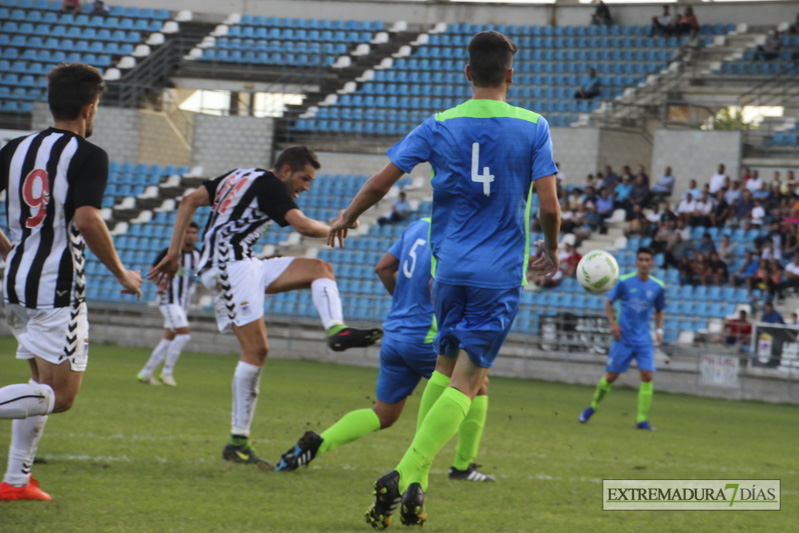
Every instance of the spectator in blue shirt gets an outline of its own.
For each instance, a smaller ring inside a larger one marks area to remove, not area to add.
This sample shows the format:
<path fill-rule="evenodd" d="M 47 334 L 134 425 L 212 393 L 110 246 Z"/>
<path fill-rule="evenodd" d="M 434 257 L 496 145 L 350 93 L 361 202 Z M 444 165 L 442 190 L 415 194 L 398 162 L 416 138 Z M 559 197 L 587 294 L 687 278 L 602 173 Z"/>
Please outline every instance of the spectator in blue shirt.
<path fill-rule="evenodd" d="M 683 198 L 684 200 L 689 192 L 694 200 L 700 197 L 703 190 L 699 188 L 695 179 L 691 179 L 689 183 L 689 187 L 683 194 Z"/>
<path fill-rule="evenodd" d="M 783 317 L 775 310 L 772 303 L 766 303 L 763 309 L 763 313 L 761 317 L 761 322 L 767 323 L 778 324 L 785 324 Z"/>
<path fill-rule="evenodd" d="M 574 98 L 579 99 L 590 99 L 594 98 L 600 94 L 600 83 L 595 71 L 593 68 L 589 68 L 588 74 L 581 79 L 581 88 L 575 93 Z"/>
<path fill-rule="evenodd" d="M 602 188 L 600 195 L 596 202 L 596 210 L 597 212 L 603 220 L 608 218 L 612 216 L 614 207 L 614 200 L 610 195 L 609 188 Z"/>
<path fill-rule="evenodd" d="M 651 190 L 654 196 L 659 200 L 672 194 L 675 181 L 675 177 L 673 176 L 671 167 L 667 166 L 664 171 L 664 174 L 659 178 L 658 182 Z"/>
<path fill-rule="evenodd" d="M 710 233 L 705 233 L 696 249 L 696 251 L 700 253 L 705 256 L 708 256 L 716 251 L 716 247 L 711 238 Z"/>
<path fill-rule="evenodd" d="M 620 180 L 619 176 L 613 172 L 611 165 L 606 165 L 604 175 L 599 186 L 600 189 L 606 188 L 610 191 L 612 191 Z"/>
<path fill-rule="evenodd" d="M 617 184 L 614 190 L 614 207 L 618 209 L 623 209 L 627 212 L 630 213 L 632 209 L 632 205 L 630 201 L 630 195 L 633 189 L 633 186 L 631 177 L 626 177 Z"/>
<path fill-rule="evenodd" d="M 400 192 L 398 198 L 394 200 L 391 211 L 386 217 L 382 217 L 378 219 L 379 226 L 382 226 L 388 223 L 400 222 L 414 211 L 407 200 L 404 192 Z"/>
<path fill-rule="evenodd" d="M 759 266 L 758 261 L 755 260 L 753 252 L 750 250 L 745 251 L 745 257 L 742 264 L 729 279 L 729 282 L 734 288 L 740 284 L 745 283 L 749 286 L 751 280 L 757 275 Z"/>

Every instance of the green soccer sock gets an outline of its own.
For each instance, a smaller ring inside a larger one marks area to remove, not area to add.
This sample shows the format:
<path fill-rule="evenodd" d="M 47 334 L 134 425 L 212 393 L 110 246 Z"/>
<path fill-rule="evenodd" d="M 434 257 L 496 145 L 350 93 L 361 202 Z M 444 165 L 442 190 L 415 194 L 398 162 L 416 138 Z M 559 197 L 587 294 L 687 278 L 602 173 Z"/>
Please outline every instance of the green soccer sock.
<path fill-rule="evenodd" d="M 329 451 L 358 439 L 370 433 L 380 429 L 380 421 L 376 413 L 371 409 L 360 409 L 349 412 L 321 434 L 323 441 L 318 450 L 318 454 Z"/>
<path fill-rule="evenodd" d="M 476 457 L 487 417 L 488 399 L 488 395 L 481 395 L 475 397 L 467 414 L 459 429 L 455 459 L 453 465 L 457 470 L 466 470 Z"/>
<path fill-rule="evenodd" d="M 653 394 L 653 382 L 641 382 L 640 384 L 638 398 L 638 407 L 637 424 L 647 420 L 647 415 L 652 402 Z"/>
<path fill-rule="evenodd" d="M 599 404 L 612 387 L 612 383 L 608 382 L 604 375 L 599 381 L 595 392 L 591 407 L 596 410 Z"/>
<path fill-rule="evenodd" d="M 448 387 L 429 411 L 406 453 L 396 468 L 400 475 L 400 493 L 404 492 L 410 484 L 417 473 L 431 463 L 434 457 L 447 442 L 455 435 L 469 410 L 471 403 L 469 397 L 453 387 Z M 426 486 L 422 486 L 422 490 L 426 490 Z"/>
<path fill-rule="evenodd" d="M 444 391 L 448 388 L 451 378 L 434 370 L 426 386 L 421 400 L 417 422 L 417 433 L 424 419 L 431 408 L 436 402 Z M 424 490 L 427 489 L 429 472 L 433 462 L 429 462 L 423 467 L 410 479 L 410 483 L 420 483 Z"/>
<path fill-rule="evenodd" d="M 424 419 L 429 411 L 449 385 L 451 378 L 435 370 L 429 379 L 424 391 L 421 399 L 417 421 L 417 431 L 421 426 Z"/>

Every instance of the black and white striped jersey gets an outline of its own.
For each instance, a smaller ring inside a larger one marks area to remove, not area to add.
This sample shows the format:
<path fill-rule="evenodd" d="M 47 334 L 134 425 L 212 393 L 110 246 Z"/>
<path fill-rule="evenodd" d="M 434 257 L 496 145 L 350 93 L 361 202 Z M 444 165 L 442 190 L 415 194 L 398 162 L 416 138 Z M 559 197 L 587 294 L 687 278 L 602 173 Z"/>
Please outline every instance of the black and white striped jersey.
<path fill-rule="evenodd" d="M 108 157 L 105 151 L 72 132 L 51 128 L 40 132 L 12 140 L 0 150 L 0 190 L 7 189 L 7 209 L 9 237 L 13 247 L 6 261 L 4 292 L 5 301 L 34 309 L 45 309 L 65 307 L 85 300 L 84 248 L 85 243 L 73 220 L 76 209 L 83 206 L 100 208 L 108 177 Z"/>
<path fill-rule="evenodd" d="M 171 278 L 164 294 L 159 294 L 158 301 L 159 305 L 175 304 L 179 305 L 186 311 L 188 311 L 190 296 L 190 290 L 195 276 L 199 270 L 200 252 L 195 247 L 190 251 L 181 251 L 180 265 L 178 270 L 173 278 Z M 165 248 L 157 257 L 152 266 L 157 265 L 166 255 L 169 248 Z"/>
<path fill-rule="evenodd" d="M 212 205 L 212 211 L 205 227 L 200 271 L 203 271 L 220 264 L 252 257 L 251 247 L 265 231 L 267 225 L 273 221 L 282 226 L 289 225 L 284 217 L 288 211 L 297 207 L 284 185 L 272 172 L 255 168 L 234 170 L 213 180 L 206 181 L 203 185 L 207 189 Z"/>

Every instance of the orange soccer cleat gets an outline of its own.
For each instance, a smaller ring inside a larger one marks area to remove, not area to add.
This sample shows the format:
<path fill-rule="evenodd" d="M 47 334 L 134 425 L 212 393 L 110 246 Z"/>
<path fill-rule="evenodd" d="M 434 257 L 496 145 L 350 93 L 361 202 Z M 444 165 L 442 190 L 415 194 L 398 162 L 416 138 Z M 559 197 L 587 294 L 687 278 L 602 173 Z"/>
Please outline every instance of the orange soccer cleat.
<path fill-rule="evenodd" d="M 41 500 L 48 501 L 52 499 L 50 495 L 40 489 L 38 482 L 32 476 L 29 483 L 22 487 L 16 487 L 4 482 L 0 483 L 0 501 L 31 500 Z"/>

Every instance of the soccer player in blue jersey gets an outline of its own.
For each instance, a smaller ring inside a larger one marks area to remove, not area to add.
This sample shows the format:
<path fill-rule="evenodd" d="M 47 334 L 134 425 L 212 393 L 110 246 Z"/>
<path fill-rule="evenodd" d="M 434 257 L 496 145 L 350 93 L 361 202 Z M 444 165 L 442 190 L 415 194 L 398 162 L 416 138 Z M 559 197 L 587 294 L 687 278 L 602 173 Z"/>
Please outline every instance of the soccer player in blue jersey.
<path fill-rule="evenodd" d="M 379 530 L 389 525 L 391 515 L 401 503 L 401 521 L 407 525 L 421 525 L 425 522 L 424 496 L 427 485 L 426 474 L 436 454 L 459 429 L 502 346 L 518 310 L 529 252 L 530 202 L 534 184 L 540 201 L 539 216 L 545 239 L 535 244 L 545 252 L 529 265 L 536 275 L 552 273 L 558 266 L 558 234 L 561 214 L 556 194 L 556 172 L 548 123 L 539 114 L 506 104 L 506 94 L 513 79 L 512 59 L 517 47 L 502 33 L 488 31 L 475 34 L 469 45 L 469 62 L 464 71 L 472 86 L 472 98 L 456 107 L 431 116 L 387 152 L 390 162 L 369 180 L 332 226 L 327 243 L 342 245 L 348 231 L 363 212 L 381 199 L 404 173 L 409 172 L 419 163 L 427 160 L 433 168 L 433 202 L 429 242 L 432 254 L 433 298 L 438 329 L 433 345 L 439 355 L 436 370 L 450 378 L 448 387 L 434 386 L 431 379 L 422 397 L 421 423 L 411 445 L 396 468 L 375 482 L 375 502 L 366 513 L 367 522 Z"/>
<path fill-rule="evenodd" d="M 649 274 L 653 264 L 653 254 L 651 249 L 642 246 L 636 253 L 636 262 L 637 272 L 623 275 L 609 293 L 605 305 L 605 310 L 612 337 L 613 337 L 606 367 L 606 374 L 599 381 L 591 405 L 580 414 L 579 421 L 584 424 L 589 420 L 620 374 L 625 373 L 634 357 L 640 372 L 641 380 L 638 399 L 637 429 L 654 431 L 648 420 L 648 412 L 653 398 L 653 386 L 652 381 L 655 370 L 654 349 L 650 331 L 650 318 L 654 309 L 655 313 L 657 346 L 663 343 L 663 311 L 665 307 L 665 296 L 664 283 Z M 620 300 L 620 311 L 617 323 L 613 304 Z"/>
<path fill-rule="evenodd" d="M 429 219 L 422 219 L 409 225 L 400 237 L 378 263 L 374 269 L 392 298 L 391 309 L 384 323 L 380 357 L 380 368 L 377 383 L 377 401 L 373 407 L 351 411 L 320 435 L 308 430 L 291 449 L 282 455 L 276 471 L 292 471 L 303 465 L 307 466 L 317 455 L 354 441 L 372 432 L 392 426 L 401 416 L 406 400 L 423 376 L 431 381 L 428 387 L 446 388 L 450 377 L 435 371 L 437 357 L 432 343 L 437 330 L 430 290 L 431 270 L 431 256 L 428 244 Z M 485 423 L 488 403 L 487 380 L 476 397 L 460 429 L 455 461 L 449 472 L 449 478 L 473 481 L 495 481 L 494 477 L 480 471 L 474 462 Z"/>

